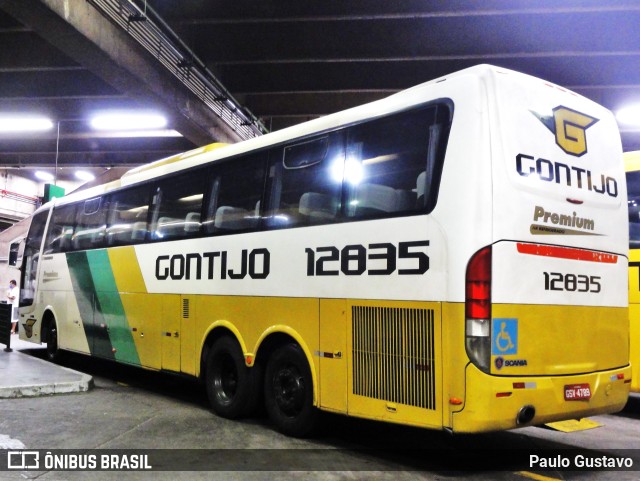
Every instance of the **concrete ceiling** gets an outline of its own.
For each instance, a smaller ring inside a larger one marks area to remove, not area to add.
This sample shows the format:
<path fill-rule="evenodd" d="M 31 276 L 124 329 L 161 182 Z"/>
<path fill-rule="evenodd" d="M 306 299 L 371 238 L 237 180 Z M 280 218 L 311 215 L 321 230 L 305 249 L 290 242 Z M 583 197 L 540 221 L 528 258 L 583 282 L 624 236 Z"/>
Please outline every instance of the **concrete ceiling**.
<path fill-rule="evenodd" d="M 235 132 L 219 125 L 216 117 L 152 56 L 142 50 L 125 32 L 146 20 L 168 25 L 178 36 L 171 39 L 193 58 L 182 59 L 180 65 L 214 74 L 246 113 L 253 113 L 268 129 L 275 130 L 379 98 L 396 91 L 475 64 L 489 63 L 525 72 L 569 88 L 614 110 L 632 102 L 640 103 L 640 3 L 636 0 L 473 0 L 339 1 L 307 2 L 296 0 L 134 0 L 0 0 L 0 112 L 44 112 L 59 122 L 60 129 L 43 134 L 17 135 L 0 137 L 0 166 L 42 167 L 56 164 L 60 167 L 91 165 L 98 167 L 138 165 L 215 140 L 236 141 Z M 159 108 L 169 116 L 171 125 L 185 137 L 145 138 L 107 138 L 89 130 L 86 120 L 91 111 L 112 108 Z M 95 8 L 98 3 L 115 9 L 136 6 L 138 14 L 129 16 L 125 28 L 117 27 Z M 640 150 L 640 130 L 622 130 L 624 150 Z"/>

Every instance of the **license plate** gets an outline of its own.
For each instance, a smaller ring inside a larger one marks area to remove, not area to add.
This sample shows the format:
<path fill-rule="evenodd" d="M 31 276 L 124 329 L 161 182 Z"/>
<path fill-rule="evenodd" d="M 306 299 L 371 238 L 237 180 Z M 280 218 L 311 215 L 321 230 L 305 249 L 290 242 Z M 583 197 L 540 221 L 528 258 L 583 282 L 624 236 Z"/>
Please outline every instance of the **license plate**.
<path fill-rule="evenodd" d="M 586 400 L 590 399 L 591 395 L 590 385 L 587 383 L 582 384 L 564 385 L 564 397 L 565 401 L 573 401 Z"/>

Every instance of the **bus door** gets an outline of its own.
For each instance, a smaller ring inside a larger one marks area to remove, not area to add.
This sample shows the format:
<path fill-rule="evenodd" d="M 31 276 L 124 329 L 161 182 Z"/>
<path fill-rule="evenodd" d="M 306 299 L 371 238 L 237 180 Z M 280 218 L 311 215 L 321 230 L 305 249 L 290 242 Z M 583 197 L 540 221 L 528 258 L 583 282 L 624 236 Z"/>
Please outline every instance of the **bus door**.
<path fill-rule="evenodd" d="M 162 369 L 172 371 L 180 372 L 181 362 L 180 356 L 181 350 L 180 346 L 181 326 L 181 314 L 180 310 L 181 304 L 181 295 L 162 295 L 162 315 L 160 323 L 161 325 L 161 346 L 162 354 L 161 361 Z"/>

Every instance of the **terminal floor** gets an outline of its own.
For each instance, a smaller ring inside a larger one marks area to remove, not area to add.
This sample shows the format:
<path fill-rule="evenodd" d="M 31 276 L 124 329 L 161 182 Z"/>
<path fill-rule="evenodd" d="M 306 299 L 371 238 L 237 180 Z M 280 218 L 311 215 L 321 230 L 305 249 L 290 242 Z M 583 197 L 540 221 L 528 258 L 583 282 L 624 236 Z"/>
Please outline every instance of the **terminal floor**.
<path fill-rule="evenodd" d="M 146 449 L 227 450 L 230 457 L 245 449 L 247 464 L 241 471 L 202 471 L 181 469 L 180 473 L 163 471 L 127 473 L 97 472 L 45 471 L 0 472 L 0 481 L 32 479 L 45 480 L 79 480 L 146 479 L 175 481 L 179 479 L 262 480 L 286 479 L 305 480 L 459 480 L 640 480 L 640 452 L 637 448 L 640 435 L 640 396 L 634 394 L 621 414 L 594 417 L 603 427 L 574 433 L 564 433 L 533 427 L 514 431 L 470 436 L 458 436 L 325 414 L 319 435 L 310 439 L 293 439 L 275 432 L 264 417 L 233 421 L 216 417 L 209 409 L 205 393 L 198 383 L 174 376 L 144 371 L 71 354 L 63 363 L 63 370 L 44 361 L 44 350 L 27 343 L 14 343 L 15 353 L 5 353 L 0 345 L 0 382 L 10 379 L 65 377 L 69 370 L 93 378 L 93 388 L 76 393 L 0 399 L 0 455 L 3 449 L 129 449 L 134 451 Z M 464 470 L 466 453 L 481 449 L 490 449 L 497 461 L 509 455 L 509 450 L 572 449 L 585 450 L 597 454 L 605 450 L 617 450 L 633 457 L 637 472 L 600 471 L 582 472 L 550 471 L 468 471 Z M 399 460 L 383 452 L 405 448 L 421 450 L 422 454 L 450 452 L 452 457 L 439 469 L 421 469 L 409 458 Z M 292 470 L 293 460 L 299 461 L 317 450 L 331 450 L 325 466 Z M 250 465 L 251 455 L 269 448 L 273 454 L 267 466 Z"/>

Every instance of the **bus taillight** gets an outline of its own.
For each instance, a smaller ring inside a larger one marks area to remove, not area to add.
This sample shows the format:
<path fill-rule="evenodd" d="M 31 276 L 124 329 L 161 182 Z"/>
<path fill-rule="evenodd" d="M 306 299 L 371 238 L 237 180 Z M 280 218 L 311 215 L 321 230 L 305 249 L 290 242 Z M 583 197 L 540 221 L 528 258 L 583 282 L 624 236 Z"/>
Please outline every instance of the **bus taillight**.
<path fill-rule="evenodd" d="M 480 250 L 473 255 L 468 264 L 465 281 L 465 314 L 466 320 L 465 327 L 466 351 L 472 362 L 479 368 L 485 372 L 489 372 L 490 356 L 491 294 L 491 264 L 492 254 L 491 245 Z"/>

